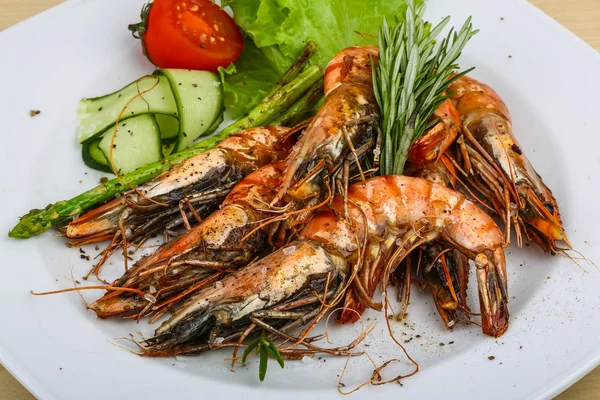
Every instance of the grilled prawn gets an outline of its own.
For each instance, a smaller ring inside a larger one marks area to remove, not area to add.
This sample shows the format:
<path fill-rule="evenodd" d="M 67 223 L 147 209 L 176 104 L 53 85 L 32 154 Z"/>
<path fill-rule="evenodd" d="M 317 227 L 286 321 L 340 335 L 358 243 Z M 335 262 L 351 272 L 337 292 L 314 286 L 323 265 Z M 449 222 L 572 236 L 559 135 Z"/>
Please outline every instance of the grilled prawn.
<path fill-rule="evenodd" d="M 543 248 L 546 252 L 554 253 L 560 250 L 557 242 L 562 241 L 570 246 L 562 224 L 558 204 L 551 191 L 533 168 L 513 134 L 510 115 L 500 96 L 490 87 L 469 77 L 461 77 L 451 85 L 452 97 L 462 121 L 464 138 L 459 139 L 463 169 L 469 176 L 469 182 L 488 199 L 507 225 L 507 238 L 509 235 L 511 222 L 517 232 L 517 243 L 521 245 L 523 233 Z"/>
<path fill-rule="evenodd" d="M 369 148 L 369 143 L 373 144 L 378 118 L 378 109 L 372 85 L 371 58 L 377 59 L 377 47 L 349 47 L 337 54 L 328 65 L 324 77 L 325 102 L 301 136 L 287 159 L 287 166 L 280 190 L 274 202 L 281 200 L 286 196 L 296 201 L 303 200 L 317 195 L 322 191 L 324 178 L 334 178 L 350 153 L 353 157 L 351 161 L 358 163 L 360 158 Z"/>
<path fill-rule="evenodd" d="M 200 220 L 216 207 L 219 203 L 242 178 L 260 167 L 283 158 L 288 154 L 289 147 L 279 142 L 291 131 L 283 127 L 260 127 L 243 131 L 224 140 L 214 149 L 190 158 L 133 191 L 91 211 L 73 221 L 65 227 L 65 236 L 73 240 L 70 244 L 77 245 L 112 239 L 112 242 L 106 250 L 107 254 L 116 251 L 123 241 L 123 237 L 130 242 L 142 242 L 147 238 L 164 231 L 168 232 L 183 223 L 190 230 L 190 221 Z"/>
<path fill-rule="evenodd" d="M 339 196 L 334 199 L 332 209 L 323 211 L 316 215 L 303 230 L 303 236 L 330 246 L 336 244 L 338 253 L 353 255 L 358 261 L 359 271 L 346 296 L 346 310 L 342 312 L 341 321 L 354 321 L 357 317 L 351 310 L 362 312 L 365 307 L 380 309 L 382 305 L 373 303 L 373 296 L 378 283 L 384 291 L 388 285 L 391 272 L 415 249 L 430 242 L 441 241 L 460 251 L 475 262 L 482 316 L 482 329 L 485 334 L 496 337 L 504 333 L 508 325 L 506 266 L 503 249 L 504 239 L 494 220 L 460 193 L 422 179 L 402 176 L 376 177 L 350 187 L 347 200 Z M 341 218 L 346 200 L 349 207 L 349 217 L 346 222 Z M 364 251 L 359 251 L 364 243 Z"/>
<path fill-rule="evenodd" d="M 230 272 L 248 263 L 265 246 L 265 233 L 261 230 L 251 233 L 258 222 L 268 216 L 268 204 L 277 192 L 285 164 L 281 161 L 263 167 L 249 175 L 236 185 L 219 208 L 195 227 L 175 239 L 164 244 L 154 253 L 141 259 L 119 279 L 112 284 L 113 287 L 134 288 L 156 297 L 156 304 L 149 304 L 139 297 L 129 292 L 115 292 L 107 294 L 88 306 L 102 318 L 124 313 L 138 311 L 140 316 L 155 313 L 158 317 L 177 302 L 205 286 L 213 283 L 225 273 Z M 250 235 L 242 244 L 241 239 L 250 233 Z"/>
<path fill-rule="evenodd" d="M 147 356 L 165 356 L 177 354 L 195 354 L 204 350 L 230 344 L 233 339 L 243 339 L 256 327 L 274 331 L 284 339 L 287 332 L 317 319 L 323 312 L 320 302 L 335 299 L 342 291 L 347 278 L 348 266 L 343 256 L 330 253 L 317 243 L 309 240 L 298 240 L 293 245 L 281 249 L 227 276 L 214 284 L 204 288 L 185 301 L 175 313 L 156 330 L 155 336 L 144 343 L 143 354 Z M 284 326 L 276 330 L 269 324 L 274 321 L 284 322 Z M 217 337 L 225 338 L 221 343 L 215 341 Z M 305 354 L 310 354 L 315 346 L 311 346 Z"/>

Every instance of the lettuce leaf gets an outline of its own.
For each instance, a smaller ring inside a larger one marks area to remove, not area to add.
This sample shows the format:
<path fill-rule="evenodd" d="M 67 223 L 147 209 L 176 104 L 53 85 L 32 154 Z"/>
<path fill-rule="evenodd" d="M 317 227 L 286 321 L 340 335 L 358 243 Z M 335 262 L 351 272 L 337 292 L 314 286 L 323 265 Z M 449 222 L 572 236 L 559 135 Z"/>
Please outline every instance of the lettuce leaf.
<path fill-rule="evenodd" d="M 307 41 L 312 40 L 320 47 L 313 59 L 323 69 L 334 55 L 347 46 L 377 44 L 376 35 L 384 16 L 391 20 L 404 15 L 406 8 L 406 0 L 222 0 L 222 5 L 231 7 L 236 22 L 247 35 L 251 37 L 256 45 L 271 62 L 279 73 L 283 73 L 293 62 Z M 416 0 L 417 4 L 424 0 Z"/>
<path fill-rule="evenodd" d="M 277 81 L 281 75 L 276 69 L 269 59 L 255 46 L 254 42 L 246 37 L 244 40 L 243 52 L 235 64 L 231 64 L 226 68 L 219 68 L 224 91 L 224 104 L 226 109 L 230 111 L 232 118 L 237 119 L 241 117 L 250 109 L 260 102 L 265 96 L 267 92 Z"/>
<path fill-rule="evenodd" d="M 378 41 L 375 37 L 385 15 L 390 20 L 404 15 L 406 8 L 406 0 L 221 0 L 222 7 L 231 6 L 236 22 L 247 36 L 241 57 L 226 69 L 220 69 L 225 91 L 225 105 L 232 113 L 234 118 L 239 117 L 259 102 L 270 88 L 297 58 L 307 41 L 312 40 L 317 44 L 318 50 L 311 60 L 322 68 L 343 48 L 354 45 L 376 45 Z M 424 0 L 415 0 L 416 4 Z"/>

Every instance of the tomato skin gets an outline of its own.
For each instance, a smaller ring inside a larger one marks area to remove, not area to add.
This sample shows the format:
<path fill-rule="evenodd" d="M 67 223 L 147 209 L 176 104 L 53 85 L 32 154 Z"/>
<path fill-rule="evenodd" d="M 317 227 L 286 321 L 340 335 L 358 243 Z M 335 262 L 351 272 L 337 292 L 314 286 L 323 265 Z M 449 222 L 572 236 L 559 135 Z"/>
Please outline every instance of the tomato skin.
<path fill-rule="evenodd" d="M 240 30 L 230 16 L 217 5 L 210 0 L 154 0 L 148 12 L 144 22 L 144 30 L 141 36 L 144 52 L 151 62 L 160 68 L 176 68 L 215 71 L 220 67 L 226 67 L 240 56 L 242 49 L 243 38 Z"/>

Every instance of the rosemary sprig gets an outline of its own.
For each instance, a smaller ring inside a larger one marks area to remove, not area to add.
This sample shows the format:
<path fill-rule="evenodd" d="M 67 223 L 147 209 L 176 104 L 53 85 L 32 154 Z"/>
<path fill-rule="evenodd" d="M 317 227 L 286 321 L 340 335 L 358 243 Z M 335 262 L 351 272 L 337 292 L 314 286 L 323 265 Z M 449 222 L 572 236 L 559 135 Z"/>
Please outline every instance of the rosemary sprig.
<path fill-rule="evenodd" d="M 241 360 L 244 365 L 248 355 L 256 348 L 256 354 L 259 355 L 259 378 L 262 383 L 266 375 L 268 360 L 269 355 L 277 361 L 281 368 L 284 368 L 284 361 L 282 357 L 274 343 L 266 337 L 264 330 L 261 335 L 246 347 Z"/>
<path fill-rule="evenodd" d="M 457 33 L 452 29 L 436 48 L 436 39 L 451 18 L 447 17 L 432 29 L 430 24 L 423 20 L 424 4 L 415 7 L 414 0 L 409 0 L 404 20 L 391 27 L 385 18 L 379 32 L 379 52 L 378 67 L 373 69 L 373 79 L 376 98 L 380 109 L 383 138 L 380 169 L 381 175 L 402 174 L 411 144 L 438 121 L 431 118 L 437 107 L 448 98 L 446 91 L 452 82 L 473 69 L 456 74 L 459 67 L 456 62 L 466 44 L 478 31 L 473 29 L 470 17 Z"/>

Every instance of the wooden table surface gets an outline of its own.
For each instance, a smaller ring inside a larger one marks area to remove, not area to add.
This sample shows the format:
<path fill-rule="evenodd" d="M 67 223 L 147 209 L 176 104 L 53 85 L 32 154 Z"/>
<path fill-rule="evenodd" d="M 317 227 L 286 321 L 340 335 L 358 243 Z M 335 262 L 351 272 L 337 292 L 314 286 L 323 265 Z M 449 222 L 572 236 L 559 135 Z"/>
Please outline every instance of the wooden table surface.
<path fill-rule="evenodd" d="M 531 0 L 531 2 L 583 39 L 600 52 L 600 0 Z M 62 2 L 64 0 L 0 0 L 0 31 L 44 10 Z M 559 400 L 600 400 L 600 367 L 599 367 L 556 398 Z M 35 398 L 13 378 L 4 368 L 0 365 L 0 400 L 30 400 Z"/>

